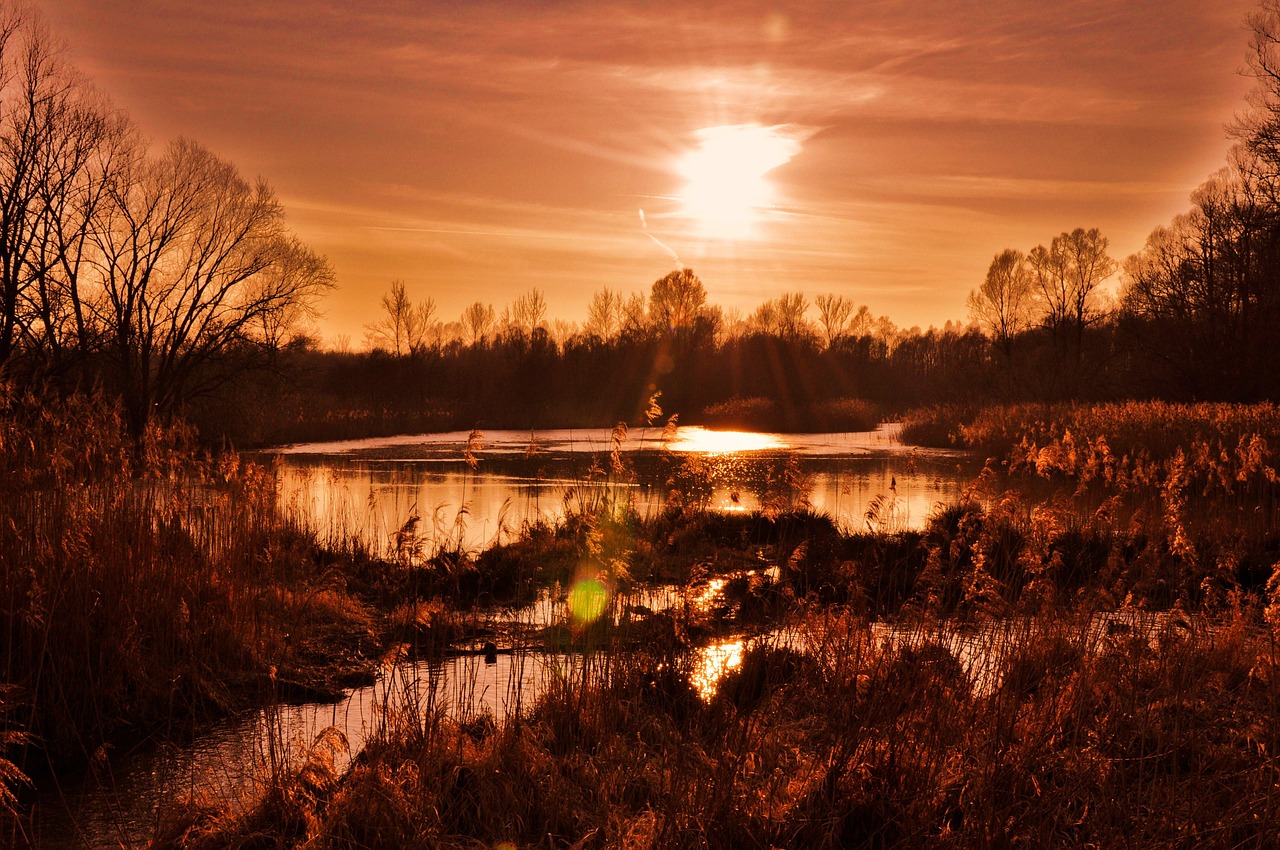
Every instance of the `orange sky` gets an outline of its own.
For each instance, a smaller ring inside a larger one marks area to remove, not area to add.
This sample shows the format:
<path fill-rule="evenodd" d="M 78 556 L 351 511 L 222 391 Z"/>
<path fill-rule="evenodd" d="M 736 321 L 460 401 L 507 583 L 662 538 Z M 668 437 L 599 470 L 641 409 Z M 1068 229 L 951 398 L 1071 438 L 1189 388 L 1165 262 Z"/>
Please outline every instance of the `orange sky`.
<path fill-rule="evenodd" d="M 1123 2 L 915 0 L 811 3 L 573 2 L 223 0 L 217 4 L 159 0 L 46 0 L 41 6 L 81 67 L 158 142 L 186 134 L 275 185 L 299 234 L 334 263 L 340 287 L 323 305 L 322 334 L 360 340 L 392 278 L 403 278 L 412 297 L 433 296 L 446 320 L 477 299 L 501 307 L 534 285 L 546 292 L 552 316 L 582 320 L 590 294 L 601 287 L 646 291 L 674 262 L 642 229 L 638 210 L 644 208 L 650 231 L 700 275 L 714 303 L 746 311 L 784 291 L 843 294 L 909 327 L 965 318 L 964 300 L 1001 248 L 1029 248 L 1077 226 L 1102 228 L 1119 260 L 1139 247 L 1148 232 L 1188 206 L 1188 193 L 1225 160 L 1224 125 L 1240 107 L 1249 81 L 1240 75 L 1248 43 L 1246 0 L 1127 0 Z M 751 239 L 707 238 L 682 206 L 681 158 L 696 146 L 702 128 L 749 123 L 786 126 L 801 143 L 791 160 L 770 173 L 775 206 L 752 225 Z"/>

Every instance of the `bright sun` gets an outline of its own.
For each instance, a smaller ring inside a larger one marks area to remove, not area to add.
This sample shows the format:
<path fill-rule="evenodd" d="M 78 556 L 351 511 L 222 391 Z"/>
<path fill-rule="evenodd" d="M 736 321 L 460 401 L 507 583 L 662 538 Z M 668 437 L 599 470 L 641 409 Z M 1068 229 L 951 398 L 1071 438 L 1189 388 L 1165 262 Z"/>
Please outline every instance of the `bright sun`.
<path fill-rule="evenodd" d="M 789 161 L 800 150 L 800 142 L 784 127 L 767 127 L 756 124 L 743 124 L 705 128 L 697 132 L 699 147 L 685 156 L 678 165 L 679 172 L 686 180 L 681 196 L 685 214 L 698 222 L 706 238 L 739 239 L 749 237 L 753 223 L 774 203 L 774 188 L 766 176 L 773 170 Z"/>

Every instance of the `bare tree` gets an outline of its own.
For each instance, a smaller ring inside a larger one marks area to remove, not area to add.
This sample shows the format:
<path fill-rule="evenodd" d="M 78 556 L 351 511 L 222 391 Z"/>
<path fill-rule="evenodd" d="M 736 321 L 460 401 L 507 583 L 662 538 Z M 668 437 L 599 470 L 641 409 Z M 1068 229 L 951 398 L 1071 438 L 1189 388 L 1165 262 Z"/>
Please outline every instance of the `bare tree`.
<path fill-rule="evenodd" d="M 638 335 L 644 333 L 648 327 L 648 311 L 647 298 L 642 292 L 633 293 L 622 302 L 619 310 L 620 320 L 620 334 Z"/>
<path fill-rule="evenodd" d="M 277 350 L 295 338 L 305 323 L 318 317 L 314 299 L 292 297 L 291 293 L 305 292 L 316 294 L 335 286 L 334 274 L 327 260 L 292 235 L 281 235 L 275 242 L 269 265 L 247 282 L 245 287 L 250 299 L 262 303 L 263 307 L 246 325 L 246 330 L 252 330 L 254 338 L 269 350 Z"/>
<path fill-rule="evenodd" d="M 983 284 L 968 295 L 969 314 L 1007 355 L 1011 354 L 1013 341 L 1017 334 L 1027 329 L 1031 324 L 1034 305 L 1035 287 L 1027 259 L 1019 250 L 1008 249 L 995 256 L 990 265 Z"/>
<path fill-rule="evenodd" d="M 610 340 L 616 336 L 622 321 L 623 300 L 621 294 L 614 292 L 607 288 L 603 288 L 594 293 L 588 307 L 586 323 L 583 330 L 586 334 L 594 336 L 604 341 Z"/>
<path fill-rule="evenodd" d="M 879 316 L 869 322 L 866 336 L 871 336 L 883 345 L 886 353 L 890 353 L 896 348 L 906 335 L 888 316 Z"/>
<path fill-rule="evenodd" d="M 381 305 L 385 314 L 379 321 L 366 326 L 366 342 L 371 349 L 381 349 L 399 357 L 423 352 L 431 346 L 436 306 L 430 297 L 415 305 L 406 292 L 404 280 L 394 280 L 388 293 L 381 298 Z"/>
<path fill-rule="evenodd" d="M 780 321 L 778 306 L 774 300 L 770 299 L 758 305 L 749 318 L 748 325 L 751 330 L 756 333 L 773 336 L 779 335 Z"/>
<path fill-rule="evenodd" d="M 551 337 L 558 345 L 562 346 L 569 340 L 579 333 L 579 325 L 574 321 L 556 318 L 552 322 L 549 330 Z"/>
<path fill-rule="evenodd" d="M 819 312 L 819 321 L 827 347 L 831 347 L 846 331 L 855 306 L 853 302 L 845 297 L 832 294 L 816 296 L 815 303 Z"/>
<path fill-rule="evenodd" d="M 1107 254 L 1108 240 L 1095 228 L 1088 230 L 1078 228 L 1069 233 L 1065 232 L 1054 238 L 1048 248 L 1037 246 L 1027 255 L 1032 275 L 1043 301 L 1046 325 L 1060 336 L 1073 338 L 1078 348 L 1085 328 L 1102 316 L 1096 287 L 1116 271 L 1118 264 Z"/>
<path fill-rule="evenodd" d="M 862 304 L 850 321 L 847 329 L 848 335 L 854 338 L 859 338 L 870 335 L 873 331 L 874 326 L 876 321 L 868 306 Z"/>
<path fill-rule="evenodd" d="M 31 347 L 42 350 L 47 365 L 55 371 L 68 360 L 87 356 L 96 346 L 103 329 L 94 325 L 86 302 L 94 288 L 94 251 L 92 237 L 119 163 L 128 159 L 130 150 L 136 146 L 135 132 L 130 122 L 91 92 L 81 92 L 75 101 L 62 104 L 59 118 L 61 143 L 45 161 L 32 264 L 34 279 L 29 298 L 30 307 L 24 329 Z"/>
<path fill-rule="evenodd" d="M 508 323 L 513 327 L 531 336 L 538 328 L 545 328 L 548 308 L 544 294 L 538 288 L 533 288 L 517 298 L 510 306 Z"/>
<path fill-rule="evenodd" d="M 1280 333 L 1280 280 L 1274 260 L 1278 249 L 1275 223 L 1276 210 L 1247 150 L 1239 152 L 1231 167 L 1219 171 L 1193 193 L 1194 208 L 1151 234 L 1142 250 L 1125 261 L 1122 303 L 1127 316 L 1139 318 L 1147 347 L 1175 372 L 1181 386 L 1202 397 L 1255 396 L 1271 369 L 1258 370 L 1257 364 L 1275 362 L 1276 340 Z"/>
<path fill-rule="evenodd" d="M 1258 9 L 1247 19 L 1252 32 L 1248 68 L 1256 82 L 1248 97 L 1248 109 L 1237 117 L 1230 130 L 1248 152 L 1261 182 L 1273 204 L 1280 201 L 1280 80 L 1280 0 L 1261 0 Z"/>
<path fill-rule="evenodd" d="M 113 174 L 114 162 L 129 135 L 129 124 L 65 61 L 64 50 L 33 11 L 11 3 L 0 4 L 0 196 L 0 365 L 7 361 L 20 339 L 26 349 L 40 352 L 45 363 L 62 360 L 62 348 L 74 344 L 84 348 L 90 336 L 79 285 L 89 232 Z"/>
<path fill-rule="evenodd" d="M 814 338 L 813 327 L 805 316 L 809 305 L 802 292 L 784 294 L 759 305 L 750 318 L 750 325 L 758 332 L 791 341 Z"/>
<path fill-rule="evenodd" d="M 105 347 L 112 361 L 131 430 L 140 437 L 152 415 L 172 411 L 185 399 L 223 382 L 229 373 L 215 367 L 218 357 L 260 347 L 264 315 L 279 316 L 295 304 L 309 304 L 333 284 L 328 274 L 277 274 L 272 282 L 265 282 L 291 250 L 280 204 L 264 181 L 251 184 L 241 178 L 234 167 L 193 142 L 178 139 L 160 157 L 151 158 L 143 147 L 136 148 L 111 185 L 94 237 L 100 292 L 92 304 L 96 315 L 110 334 Z"/>
<path fill-rule="evenodd" d="M 483 344 L 495 323 L 495 312 L 493 307 L 478 301 L 472 304 L 463 311 L 461 319 L 465 342 L 469 345 L 474 346 Z"/>
<path fill-rule="evenodd" d="M 4 96 L 3 122 L 0 126 L 0 364 L 4 364 L 11 355 L 19 325 L 20 304 L 32 279 L 27 266 L 29 244 L 32 234 L 31 215 L 39 190 L 34 164 L 40 142 L 39 116 L 29 107 L 41 99 L 33 94 L 45 84 L 36 40 L 22 37 L 30 34 L 31 23 L 23 19 L 15 5 L 7 3 L 0 7 L 0 89 Z"/>
<path fill-rule="evenodd" d="M 784 339 L 794 341 L 811 338 L 813 334 L 812 327 L 806 317 L 809 305 L 807 300 L 802 292 L 782 294 L 777 300 L 779 332 Z"/>
<path fill-rule="evenodd" d="M 655 282 L 652 287 L 649 300 L 649 316 L 651 325 L 660 332 L 680 333 L 690 330 L 706 303 L 706 288 L 690 268 L 686 268 L 669 273 Z"/>

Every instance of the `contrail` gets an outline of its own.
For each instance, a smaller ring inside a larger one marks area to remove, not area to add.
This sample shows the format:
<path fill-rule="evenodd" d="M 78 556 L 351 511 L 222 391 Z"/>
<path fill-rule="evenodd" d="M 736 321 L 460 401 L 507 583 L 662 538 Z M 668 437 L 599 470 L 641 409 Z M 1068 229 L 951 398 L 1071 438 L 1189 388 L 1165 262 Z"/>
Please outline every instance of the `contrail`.
<path fill-rule="evenodd" d="M 672 258 L 678 268 L 684 268 L 676 252 L 648 231 L 646 217 L 643 209 L 639 209 L 639 214 L 640 222 L 645 233 L 655 243 L 669 256 Z"/>

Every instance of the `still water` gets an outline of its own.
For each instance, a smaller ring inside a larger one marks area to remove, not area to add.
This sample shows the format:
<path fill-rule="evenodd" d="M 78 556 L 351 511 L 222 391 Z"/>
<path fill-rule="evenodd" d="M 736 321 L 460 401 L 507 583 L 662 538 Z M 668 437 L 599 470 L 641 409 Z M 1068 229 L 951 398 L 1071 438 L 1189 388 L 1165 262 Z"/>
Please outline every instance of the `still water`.
<path fill-rule="evenodd" d="M 358 538 L 377 550 L 414 516 L 428 543 L 452 543 L 471 549 L 483 547 L 519 529 L 524 522 L 553 522 L 586 501 L 603 496 L 630 503 L 643 516 L 661 510 L 675 488 L 679 497 L 715 511 L 752 511 L 804 495 L 813 509 L 830 514 L 844 530 L 900 530 L 920 528 L 938 504 L 953 504 L 978 470 L 966 454 L 906 446 L 897 441 L 897 426 L 885 425 L 872 432 L 785 435 L 682 427 L 665 442 L 659 429 L 632 429 L 615 453 L 610 430 L 490 431 L 475 439 L 467 432 L 295 445 L 278 449 L 281 502 L 324 534 Z M 785 468 L 787 457 L 794 460 L 790 479 Z M 466 461 L 469 444 L 474 465 Z"/>
<path fill-rule="evenodd" d="M 816 510 L 829 513 L 844 530 L 894 531 L 921 527 L 938 504 L 956 503 L 977 469 L 966 455 L 902 445 L 892 424 L 872 432 L 793 435 L 714 431 L 684 426 L 665 440 L 658 429 L 634 429 L 620 441 L 609 430 L 492 431 L 481 436 L 466 432 L 288 446 L 264 454 L 277 460 L 280 503 L 311 525 L 322 538 L 363 540 L 372 549 L 386 551 L 394 535 L 413 517 L 428 549 L 435 543 L 478 549 L 517 532 L 523 523 L 553 522 L 596 497 L 628 503 L 644 516 L 663 509 L 674 489 L 700 506 L 719 511 L 749 511 L 803 499 Z M 373 686 L 352 690 L 339 703 L 280 706 L 209 724 L 175 742 L 161 741 L 108 757 L 88 776 L 68 779 L 41 799 L 42 847 L 130 847 L 143 845 L 155 829 L 158 812 L 182 798 L 238 809 L 251 804 L 274 771 L 295 767 L 322 731 L 334 726 L 346 742 L 332 753 L 342 770 L 371 737 L 382 733 L 389 715 L 438 710 L 460 717 L 486 713 L 500 719 L 535 698 L 551 681 L 588 673 L 589 658 L 517 648 L 487 659 L 478 653 L 387 667 Z M 734 638 L 709 644 L 693 660 L 692 683 L 705 695 L 713 693 L 719 677 L 742 662 L 744 641 Z M 517 612 L 490 612 L 496 627 L 513 618 L 531 629 L 564 621 L 563 600 L 545 593 L 533 607 Z M 662 608 L 665 589 L 641 600 L 649 610 Z"/>

